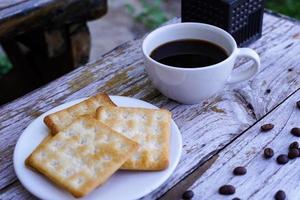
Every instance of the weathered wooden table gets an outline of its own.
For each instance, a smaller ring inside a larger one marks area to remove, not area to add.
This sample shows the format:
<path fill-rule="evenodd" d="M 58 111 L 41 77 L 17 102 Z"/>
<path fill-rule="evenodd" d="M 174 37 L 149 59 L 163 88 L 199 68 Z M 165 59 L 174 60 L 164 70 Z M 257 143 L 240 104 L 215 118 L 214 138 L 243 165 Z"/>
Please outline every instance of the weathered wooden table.
<path fill-rule="evenodd" d="M 201 200 L 231 199 L 236 196 L 242 199 L 272 199 L 277 190 L 282 189 L 286 192 L 289 200 L 300 200 L 300 159 L 295 159 L 284 165 L 278 165 L 275 160 L 276 155 L 287 152 L 288 145 L 292 142 L 299 139 L 289 133 L 290 129 L 295 126 L 300 126 L 300 111 L 295 104 L 300 98 L 300 24 L 289 19 L 265 13 L 263 38 L 251 45 L 261 56 L 262 68 L 256 77 L 244 83 L 235 85 L 229 85 L 215 97 L 206 100 L 196 105 L 182 105 L 168 99 L 160 94 L 151 84 L 145 73 L 141 50 L 141 39 L 126 43 L 108 53 L 95 62 L 82 67 L 35 91 L 0 108 L 0 199 L 36 199 L 21 186 L 14 173 L 12 159 L 13 151 L 16 141 L 26 126 L 35 118 L 44 112 L 67 101 L 105 91 L 110 94 L 136 97 L 150 102 L 156 105 L 170 110 L 182 133 L 183 141 L 183 152 L 181 160 L 176 170 L 166 183 L 143 199 L 179 199 L 183 191 L 190 187 L 196 192 L 194 199 Z M 228 197 L 221 196 L 217 193 L 219 186 L 227 183 L 235 185 L 237 189 L 236 195 Z M 248 172 L 244 177 L 234 177 L 231 170 L 238 165 L 247 166 Z M 263 159 L 262 152 L 265 147 L 274 148 L 275 156 L 269 160 Z M 275 123 L 275 128 L 267 133 L 260 133 L 260 126 L 268 122 Z M 248 62 L 239 62 L 237 70 L 241 70 L 249 66 Z"/>

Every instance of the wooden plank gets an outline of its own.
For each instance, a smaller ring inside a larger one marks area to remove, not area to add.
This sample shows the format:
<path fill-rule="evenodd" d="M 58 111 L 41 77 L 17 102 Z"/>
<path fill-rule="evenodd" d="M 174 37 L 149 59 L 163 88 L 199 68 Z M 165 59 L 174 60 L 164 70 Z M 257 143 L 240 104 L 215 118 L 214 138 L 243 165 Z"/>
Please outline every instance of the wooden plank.
<path fill-rule="evenodd" d="M 281 189 L 285 191 L 289 200 L 295 200 L 300 198 L 300 187 L 299 180 L 300 168 L 298 167 L 300 163 L 300 159 L 291 160 L 285 165 L 278 165 L 276 162 L 276 157 L 281 154 L 287 154 L 289 144 L 295 141 L 300 141 L 298 138 L 289 133 L 294 126 L 300 126 L 300 110 L 296 106 L 296 102 L 300 100 L 300 90 L 262 120 L 250 129 L 235 141 L 220 152 L 217 160 L 197 181 L 191 188 L 195 193 L 195 199 L 231 199 L 236 196 L 242 199 L 250 199 L 254 200 L 261 199 L 273 199 L 276 192 Z M 229 197 L 225 198 L 218 194 L 218 188 L 224 184 L 233 184 L 236 188 L 236 194 Z M 232 173 L 233 169 L 238 166 L 245 166 L 247 169 L 247 174 L 240 177 L 234 177 Z M 266 147 L 271 147 L 274 151 L 274 157 L 268 160 L 263 158 L 263 152 Z M 260 126 L 266 123 L 272 123 L 275 125 L 274 129 L 266 133 L 260 132 Z"/>
<path fill-rule="evenodd" d="M 18 1 L 9 6 L 5 2 L 3 6 L 7 8 L 0 8 L 0 37 L 2 41 L 4 37 L 5 38 L 10 37 L 39 28 L 58 27 L 62 25 L 73 23 L 81 23 L 90 20 L 98 18 L 103 15 L 107 12 L 107 0 L 84 0 L 86 1 L 76 0 L 61 1 L 55 0 L 29 0 L 25 1 Z"/>
<path fill-rule="evenodd" d="M 16 178 L 13 172 L 11 158 L 14 145 L 21 132 L 35 117 L 51 108 L 69 100 L 93 94 L 100 91 L 105 91 L 111 94 L 124 95 L 144 99 L 161 107 L 167 108 L 173 112 L 174 118 L 183 134 L 183 153 L 180 164 L 170 179 L 160 188 L 143 199 L 154 199 L 162 195 L 196 168 L 201 165 L 220 149 L 237 137 L 257 120 L 274 108 L 288 96 L 299 88 L 300 80 L 299 55 L 295 53 L 300 51 L 300 27 L 291 22 L 265 14 L 263 38 L 252 45 L 260 53 L 263 65 L 262 70 L 255 78 L 245 83 L 228 86 L 216 96 L 192 106 L 182 105 L 161 96 L 158 91 L 153 88 L 144 71 L 141 50 L 140 52 L 141 40 L 132 41 L 119 47 L 96 62 L 82 67 L 36 91 L 0 108 L 0 188 L 8 187 Z M 249 64 L 242 62 L 238 70 L 246 68 Z M 266 89 L 270 89 L 271 93 L 266 93 Z"/>
<path fill-rule="evenodd" d="M 2 191 L 0 194 L 0 200 L 37 200 L 39 199 L 35 197 L 26 190 L 23 186 L 18 183 L 20 182 L 15 182 L 6 189 L 4 190 L 5 192 Z"/>
<path fill-rule="evenodd" d="M 18 4 L 29 0 L 1 0 L 0 5 L 0 10 L 3 9 L 14 6 Z"/>
<path fill-rule="evenodd" d="M 214 156 L 206 162 L 200 167 L 185 178 L 179 183 L 176 185 L 169 191 L 163 195 L 160 199 L 161 200 L 181 199 L 183 193 L 191 186 L 192 186 L 195 181 L 210 168 L 213 163 L 217 160 L 218 156 Z"/>

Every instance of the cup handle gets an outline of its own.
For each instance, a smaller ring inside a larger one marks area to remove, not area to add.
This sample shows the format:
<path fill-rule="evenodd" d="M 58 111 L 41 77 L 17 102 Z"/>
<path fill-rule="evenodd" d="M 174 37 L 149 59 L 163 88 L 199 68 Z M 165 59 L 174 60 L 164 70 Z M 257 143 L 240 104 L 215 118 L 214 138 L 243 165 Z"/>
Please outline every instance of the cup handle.
<path fill-rule="evenodd" d="M 254 75 L 258 73 L 260 66 L 260 59 L 258 54 L 253 50 L 249 48 L 239 48 L 237 53 L 238 54 L 237 57 L 244 57 L 249 58 L 254 61 L 254 64 L 248 69 L 244 71 L 236 73 L 231 74 L 230 79 L 229 77 L 228 83 L 236 83 L 247 80 L 254 76 Z"/>

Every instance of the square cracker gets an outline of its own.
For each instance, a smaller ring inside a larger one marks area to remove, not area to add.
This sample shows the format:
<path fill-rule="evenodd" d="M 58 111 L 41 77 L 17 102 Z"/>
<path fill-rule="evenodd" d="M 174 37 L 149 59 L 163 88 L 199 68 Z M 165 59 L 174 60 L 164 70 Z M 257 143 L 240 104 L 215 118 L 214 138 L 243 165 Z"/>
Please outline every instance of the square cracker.
<path fill-rule="evenodd" d="M 111 100 L 107 94 L 101 93 L 100 93 L 72 106 L 57 112 L 53 113 L 49 115 L 44 118 L 44 122 L 48 127 L 51 131 L 51 134 L 54 135 L 58 132 L 62 130 L 72 123 L 72 122 L 80 116 L 87 115 L 94 115 L 96 111 L 96 109 L 100 106 L 116 106 Z"/>
<path fill-rule="evenodd" d="M 134 170 L 162 170 L 169 166 L 169 141 L 171 117 L 171 113 L 169 111 L 161 109 L 126 108 L 122 107 L 101 107 L 97 109 L 96 118 L 118 132 L 140 144 L 140 147 L 136 153 L 128 160 L 124 163 L 121 169 Z"/>
<path fill-rule="evenodd" d="M 76 197 L 81 197 L 87 194 L 95 188 L 105 182 L 115 171 L 119 169 L 124 162 L 137 150 L 139 144 L 114 131 L 110 128 L 95 119 L 91 117 L 85 116 L 77 119 L 68 127 L 51 138 L 46 140 L 37 147 L 24 163 L 33 168 L 47 177 L 59 186 L 65 189 Z"/>

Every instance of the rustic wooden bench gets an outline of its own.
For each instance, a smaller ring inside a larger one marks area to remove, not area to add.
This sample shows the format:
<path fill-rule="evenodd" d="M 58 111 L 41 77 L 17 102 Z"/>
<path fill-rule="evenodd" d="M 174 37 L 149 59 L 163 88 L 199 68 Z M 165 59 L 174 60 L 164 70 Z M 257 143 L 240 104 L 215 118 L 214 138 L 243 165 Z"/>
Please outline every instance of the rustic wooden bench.
<path fill-rule="evenodd" d="M 87 62 L 89 57 L 90 49 L 90 37 L 87 25 L 87 21 L 99 18 L 106 13 L 107 7 L 107 0 L 30 0 L 1 0 L 0 5 L 0 41 L 2 46 L 14 67 L 9 73 L 0 79 L 0 105 L 26 93 L 62 75 Z"/>
<path fill-rule="evenodd" d="M 290 129 L 295 126 L 300 126 L 300 111 L 296 106 L 296 101 L 300 100 L 300 24 L 296 21 L 284 17 L 266 13 L 264 17 L 263 34 L 262 38 L 251 45 L 261 56 L 262 66 L 261 70 L 256 77 L 243 83 L 235 85 L 229 85 L 215 97 L 203 101 L 195 105 L 183 105 L 168 99 L 160 94 L 151 84 L 144 70 L 144 65 L 141 50 L 141 39 L 131 41 L 117 48 L 101 57 L 96 61 L 83 66 L 39 89 L 9 104 L 0 107 L 0 199 L 35 199 L 19 182 L 13 170 L 12 157 L 15 143 L 26 126 L 42 113 L 65 102 L 94 94 L 98 92 L 105 92 L 115 95 L 130 96 L 148 101 L 160 107 L 168 109 L 173 113 L 173 117 L 181 131 L 183 139 L 183 153 L 179 165 L 168 181 L 155 191 L 142 199 L 155 199 L 174 200 L 179 199 L 183 192 L 189 188 L 195 190 L 195 200 L 228 199 L 235 197 L 254 200 L 265 199 L 272 199 L 277 190 L 282 189 L 286 192 L 289 200 L 297 200 L 300 196 L 300 167 L 300 159 L 295 159 L 282 166 L 277 164 L 275 160 L 278 154 L 286 153 L 289 144 L 298 139 L 289 133 Z M 222 185 L 227 183 L 235 185 L 237 189 L 236 195 L 228 197 L 218 195 L 218 188 Z M 231 170 L 238 165 L 247 166 L 248 172 L 244 177 L 234 177 Z M 269 160 L 263 159 L 262 152 L 265 147 L 272 147 L 275 151 L 275 156 Z M 260 131 L 260 125 L 271 121 L 276 127 L 271 131 L 262 135 Z M 242 62 L 237 65 L 237 70 L 242 70 L 248 67 L 250 63 Z M 178 18 L 169 23 L 179 22 Z"/>

